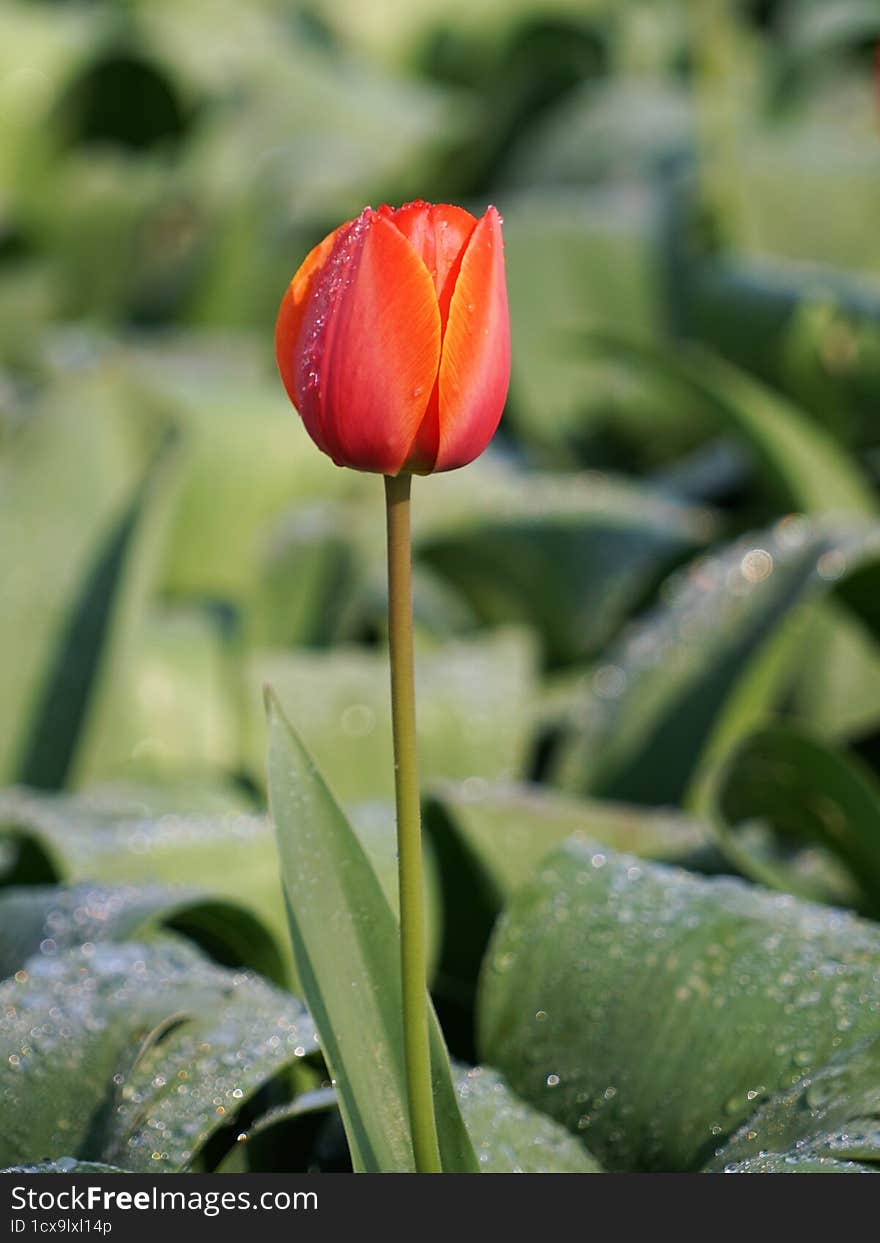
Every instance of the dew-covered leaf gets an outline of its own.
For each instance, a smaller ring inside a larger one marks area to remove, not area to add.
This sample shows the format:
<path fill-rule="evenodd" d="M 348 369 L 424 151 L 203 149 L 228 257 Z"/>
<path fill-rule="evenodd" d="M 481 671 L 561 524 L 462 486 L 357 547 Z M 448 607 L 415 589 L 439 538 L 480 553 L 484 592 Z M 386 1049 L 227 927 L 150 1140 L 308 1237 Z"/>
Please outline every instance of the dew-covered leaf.
<path fill-rule="evenodd" d="M 880 1038 L 875 1036 L 840 1055 L 790 1089 L 778 1094 L 762 1105 L 716 1154 L 706 1168 L 727 1171 L 732 1164 L 739 1167 L 765 1159 L 775 1160 L 781 1165 L 786 1161 L 836 1162 L 859 1163 L 866 1169 L 880 1173 Z"/>
<path fill-rule="evenodd" d="M 189 1165 L 210 1135 L 231 1119 L 254 1091 L 315 1048 L 313 1027 L 300 1002 L 249 974 L 216 967 L 185 944 L 104 943 L 51 956 L 37 955 L 0 987 L 2 1006 L 0 1085 L 5 1121 L 0 1141 L 0 1162 L 11 1163 L 64 1155 L 122 1165 L 127 1169 L 181 1169 Z"/>
<path fill-rule="evenodd" d="M 98 1162 L 82 1161 L 69 1157 L 60 1157 L 54 1160 L 28 1164 L 23 1164 L 0 1169 L 0 1174 L 72 1174 L 76 1173 L 87 1174 L 105 1174 L 126 1173 L 121 1168 Z"/>
<path fill-rule="evenodd" d="M 270 929 L 290 966 L 287 930 L 279 881 L 277 848 L 271 828 L 264 818 L 231 810 L 226 813 L 136 815 L 112 803 L 106 812 L 85 794 L 68 797 L 36 794 L 22 789 L 0 792 L 0 836 L 17 842 L 20 854 L 11 878 L 18 883 L 91 881 L 106 884 L 158 883 L 195 886 L 212 897 L 232 900 Z"/>
<path fill-rule="evenodd" d="M 90 884 L 68 886 L 32 885 L 0 889 L 0 925 L 4 932 L 0 947 L 0 978 L 11 975 L 38 951 L 48 957 L 100 941 L 143 940 L 164 929 L 183 933 L 221 963 L 252 968 L 280 984 L 285 982 L 287 964 L 278 944 L 255 914 L 231 901 L 221 901 L 197 889 L 146 884 L 109 887 Z"/>
<path fill-rule="evenodd" d="M 398 926 L 368 856 L 272 694 L 266 696 L 270 723 L 269 800 L 278 839 L 293 950 L 299 981 L 320 1037 L 322 1049 L 338 1088 L 340 1105 L 355 1170 L 371 1172 L 411 1171 L 413 1162 L 406 1099 L 402 1038 Z M 457 1104 L 442 1035 L 432 1014 L 430 1022 L 434 1092 L 441 1156 L 446 1171 L 473 1172 L 477 1165 Z"/>
<path fill-rule="evenodd" d="M 769 531 L 745 538 L 718 554 L 696 561 L 671 584 L 664 604 L 636 626 L 620 645 L 611 649 L 595 671 L 591 691 L 576 721 L 577 730 L 561 753 L 559 776 L 566 787 L 604 797 L 678 806 L 687 795 L 698 803 L 704 776 L 737 739 L 763 721 L 794 678 L 793 662 L 798 652 L 800 607 L 832 590 L 849 570 L 878 559 L 878 531 L 873 525 L 844 527 L 828 522 L 788 518 Z"/>
<path fill-rule="evenodd" d="M 332 1087 L 320 1087 L 302 1093 L 289 1103 L 277 1106 L 258 1117 L 251 1127 L 237 1134 L 236 1139 L 214 1172 L 219 1173 L 288 1173 L 293 1170 L 323 1169 L 320 1138 L 336 1114 L 336 1093 Z"/>
<path fill-rule="evenodd" d="M 600 1173 L 601 1169 L 581 1143 L 556 1121 L 538 1112 L 516 1096 L 497 1072 L 485 1067 L 462 1068 L 456 1076 L 456 1090 L 463 1117 L 483 1173 Z"/>
<path fill-rule="evenodd" d="M 546 859 L 534 883 L 520 890 L 502 917 L 484 964 L 478 1007 L 481 1058 L 497 1067 L 520 1096 L 579 1135 L 604 1166 L 613 1169 L 685 1170 L 698 1168 L 764 1099 L 804 1081 L 837 1053 L 876 1032 L 880 1013 L 880 928 L 853 916 L 725 879 L 708 879 L 576 841 Z"/>
<path fill-rule="evenodd" d="M 442 955 L 434 986 L 435 996 L 442 1002 L 444 1023 L 452 1021 L 454 1009 L 470 1027 L 469 1011 L 483 954 L 498 913 L 516 890 L 534 876 L 544 856 L 572 836 L 599 842 L 643 856 L 711 869 L 725 863 L 713 842 L 711 830 L 694 820 L 673 813 L 568 797 L 541 786 L 491 783 L 479 778 L 462 783 L 447 782 L 432 787 L 424 807 L 425 827 L 440 866 L 445 900 Z"/>

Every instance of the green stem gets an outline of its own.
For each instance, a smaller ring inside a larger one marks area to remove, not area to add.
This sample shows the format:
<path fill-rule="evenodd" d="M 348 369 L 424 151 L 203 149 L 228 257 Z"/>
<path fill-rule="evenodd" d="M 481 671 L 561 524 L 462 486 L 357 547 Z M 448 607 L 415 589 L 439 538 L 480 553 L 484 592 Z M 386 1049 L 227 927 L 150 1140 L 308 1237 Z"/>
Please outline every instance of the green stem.
<path fill-rule="evenodd" d="M 442 1172 L 436 1128 L 432 1087 L 428 1021 L 426 936 L 419 792 L 416 743 L 412 621 L 410 511 L 411 475 L 405 473 L 395 477 L 385 476 L 388 551 L 389 639 L 397 817 L 404 1053 L 411 1133 L 416 1170 L 422 1173 Z"/>

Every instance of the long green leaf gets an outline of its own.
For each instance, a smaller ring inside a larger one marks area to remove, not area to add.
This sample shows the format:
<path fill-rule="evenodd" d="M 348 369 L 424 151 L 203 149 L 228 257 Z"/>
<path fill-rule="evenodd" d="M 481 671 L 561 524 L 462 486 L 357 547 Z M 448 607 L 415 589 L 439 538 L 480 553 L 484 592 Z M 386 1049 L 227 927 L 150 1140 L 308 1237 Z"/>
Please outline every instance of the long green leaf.
<path fill-rule="evenodd" d="M 176 433 L 169 431 L 114 527 L 99 550 L 68 615 L 31 720 L 18 765 L 17 778 L 19 783 L 50 790 L 64 785 L 73 768 L 102 685 L 111 694 L 110 662 L 120 657 L 120 647 L 137 618 L 157 565 L 165 521 Z"/>
<path fill-rule="evenodd" d="M 880 531 L 874 524 L 839 525 L 830 521 L 793 519 L 743 539 L 714 556 L 699 561 L 676 579 L 662 606 L 635 627 L 623 643 L 609 650 L 596 672 L 578 726 L 558 758 L 558 777 L 567 788 L 624 801 L 679 805 L 688 797 L 699 806 L 708 769 L 721 761 L 738 739 L 762 723 L 794 680 L 802 636 L 797 624 L 804 606 L 833 592 L 851 570 L 877 561 Z"/>
<path fill-rule="evenodd" d="M 835 438 L 782 396 L 708 351 L 695 350 L 679 354 L 658 350 L 617 337 L 604 336 L 595 339 L 614 356 L 646 368 L 683 389 L 690 399 L 699 398 L 722 424 L 744 438 L 767 475 L 790 507 L 809 513 L 846 512 L 877 514 L 877 503 L 856 461 L 847 455 Z"/>
<path fill-rule="evenodd" d="M 266 693 L 269 722 L 269 800 L 281 855 L 282 875 L 297 973 L 337 1088 L 355 1169 L 364 1172 L 412 1171 L 413 1162 L 406 1102 L 402 1038 L 398 927 L 367 855 L 271 692 Z M 431 1038 L 435 1103 L 443 1168 L 450 1172 L 474 1172 L 478 1165 L 458 1107 L 442 1036 L 432 1015 Z"/>
<path fill-rule="evenodd" d="M 880 788 L 869 768 L 794 726 L 771 726 L 748 736 L 735 750 L 718 775 L 714 796 L 717 826 L 737 863 L 758 879 L 766 881 L 770 875 L 777 886 L 810 897 L 819 896 L 806 878 L 799 877 L 791 857 L 791 845 L 824 847 L 844 865 L 863 901 L 873 911 L 880 909 Z M 734 827 L 745 821 L 761 821 L 782 836 L 778 860 L 771 863 L 761 857 L 750 870 L 748 850 L 739 841 Z"/>

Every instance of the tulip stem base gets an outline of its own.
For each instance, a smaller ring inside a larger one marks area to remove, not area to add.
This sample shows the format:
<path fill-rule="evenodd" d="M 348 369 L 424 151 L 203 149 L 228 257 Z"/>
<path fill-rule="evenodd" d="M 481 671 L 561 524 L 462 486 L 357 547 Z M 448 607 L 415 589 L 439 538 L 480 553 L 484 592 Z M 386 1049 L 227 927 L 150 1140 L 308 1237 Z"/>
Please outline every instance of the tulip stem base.
<path fill-rule="evenodd" d="M 385 476 L 387 527 L 389 605 L 388 609 L 391 691 L 397 819 L 403 1033 L 408 1105 L 415 1166 L 419 1173 L 441 1172 L 432 1087 L 428 1016 L 426 931 L 420 808 L 416 743 L 412 616 L 410 509 L 411 475 Z"/>

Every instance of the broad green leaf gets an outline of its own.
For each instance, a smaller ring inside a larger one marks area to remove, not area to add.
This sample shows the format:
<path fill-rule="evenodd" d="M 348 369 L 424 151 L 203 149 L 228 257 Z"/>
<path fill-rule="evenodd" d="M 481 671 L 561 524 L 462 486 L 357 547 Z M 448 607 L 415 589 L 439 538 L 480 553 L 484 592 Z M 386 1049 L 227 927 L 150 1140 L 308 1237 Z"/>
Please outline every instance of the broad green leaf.
<path fill-rule="evenodd" d="M 611 355 L 652 371 L 667 382 L 672 382 L 692 400 L 698 399 L 723 426 L 744 438 L 765 473 L 788 506 L 808 513 L 845 512 L 877 514 L 877 503 L 857 462 L 846 454 L 834 437 L 781 395 L 708 351 L 664 352 L 623 339 L 604 337 L 601 344 Z"/>
<path fill-rule="evenodd" d="M 729 1166 L 770 1158 L 776 1160 L 855 1162 L 880 1174 L 880 1040 L 875 1036 L 836 1058 L 801 1082 L 764 1103 L 717 1154 L 707 1168 L 727 1170 Z"/>
<path fill-rule="evenodd" d="M 475 1067 L 459 1070 L 456 1086 L 459 1103 L 483 1173 L 600 1173 L 601 1169 L 580 1142 L 556 1122 L 535 1110 L 516 1097 L 498 1073 L 486 1067 Z"/>
<path fill-rule="evenodd" d="M 147 882 L 192 885 L 216 898 L 230 899 L 271 930 L 288 960 L 288 938 L 278 875 L 278 858 L 272 829 L 263 818 L 232 810 L 225 813 L 180 814 L 156 808 L 159 814 L 149 815 L 113 805 L 104 813 L 86 795 L 69 798 L 41 796 L 22 790 L 0 792 L 0 835 L 19 844 L 20 854 L 11 878 L 18 883 L 77 882 L 88 881 L 106 884 L 141 884 Z"/>
<path fill-rule="evenodd" d="M 461 515 L 450 511 L 445 521 L 435 520 L 415 543 L 415 556 L 459 590 L 480 622 L 490 625 L 517 623 L 532 626 L 542 640 L 546 658 L 557 664 L 579 659 L 601 647 L 673 564 L 696 551 L 712 533 L 713 521 L 708 511 L 679 505 L 651 491 L 598 475 L 530 475 L 518 477 L 507 474 L 485 479 L 478 503 L 471 503 Z"/>
<path fill-rule="evenodd" d="M 594 800 L 573 798 L 538 785 L 476 781 L 466 783 L 443 782 L 432 787 L 425 810 L 427 824 L 434 841 L 455 839 L 472 866 L 484 874 L 498 894 L 499 907 L 533 875 L 543 856 L 572 836 L 602 842 L 617 850 L 666 861 L 692 865 L 702 856 L 711 856 L 711 829 L 680 814 Z"/>
<path fill-rule="evenodd" d="M 108 888 L 88 883 L 69 887 L 32 885 L 0 889 L 0 926 L 5 930 L 0 950 L 0 978 L 11 975 L 38 951 L 48 956 L 101 941 L 143 940 L 160 931 L 174 930 L 187 936 L 220 962 L 251 968 L 281 984 L 285 983 L 287 965 L 278 944 L 255 914 L 230 901 L 221 901 L 197 889 L 146 884 Z"/>
<path fill-rule="evenodd" d="M 849 915 L 725 879 L 709 879 L 572 841 L 544 862 L 533 884 L 519 891 L 501 919 L 483 968 L 478 1013 L 481 1058 L 499 1069 L 519 1096 L 579 1134 L 600 1162 L 610 1169 L 675 1171 L 699 1168 L 764 1099 L 804 1081 L 839 1052 L 876 1033 L 880 999 L 880 928 Z"/>
<path fill-rule="evenodd" d="M 858 613 L 856 602 L 850 603 L 848 578 L 841 584 L 840 597 L 817 602 L 810 622 L 808 644 L 813 657 L 800 672 L 793 707 L 795 713 L 823 736 L 842 741 L 864 735 L 880 725 L 880 644 Z M 880 566 L 866 567 L 874 571 L 872 592 L 880 596 Z"/>
<path fill-rule="evenodd" d="M 151 607 L 143 612 L 131 640 L 124 677 L 124 692 L 105 729 L 87 742 L 76 769 L 78 785 L 87 787 L 104 780 L 154 783 L 215 782 L 239 770 L 238 671 L 239 654 L 219 610 Z"/>
<path fill-rule="evenodd" d="M 0 631 L 0 781 L 11 781 L 25 758 L 27 737 L 33 738 L 39 701 L 46 698 L 46 678 L 61 649 L 64 631 L 82 598 L 83 584 L 109 534 L 137 492 L 144 456 L 139 440 L 145 438 L 143 411 L 134 404 L 130 391 L 105 367 L 69 369 L 64 383 L 41 390 L 39 399 L 5 420 L 0 457 L 0 575 L 4 584 Z M 50 761 L 34 754 L 34 764 Z"/>
<path fill-rule="evenodd" d="M 608 844 L 612 848 L 701 868 L 723 867 L 724 860 L 712 841 L 711 830 L 693 820 L 671 813 L 568 797 L 542 787 L 490 782 L 477 778 L 461 783 L 447 782 L 432 788 L 424 805 L 424 823 L 439 862 L 445 898 L 442 955 L 433 988 L 449 1031 L 455 1020 L 470 1032 L 472 1000 L 482 958 L 498 913 L 513 894 L 534 876 L 543 857 L 572 836 Z"/>
<path fill-rule="evenodd" d="M 790 517 L 769 531 L 742 539 L 716 555 L 697 561 L 670 584 L 663 605 L 634 628 L 625 642 L 610 650 L 594 674 L 593 686 L 577 722 L 578 731 L 562 750 L 558 773 L 564 786 L 603 797 L 679 806 L 686 795 L 699 804 L 707 774 L 739 738 L 762 723 L 797 676 L 794 662 L 800 651 L 804 604 L 827 595 L 850 570 L 878 559 L 877 529 L 871 526 L 842 527 L 823 519 L 811 523 Z"/>
<path fill-rule="evenodd" d="M 274 694 L 266 695 L 270 725 L 269 800 L 278 839 L 291 936 L 298 976 L 338 1092 L 355 1170 L 366 1172 L 411 1171 L 413 1167 L 406 1102 L 402 1041 L 398 927 L 368 857 L 298 737 L 283 716 Z M 435 1103 L 443 1166 L 446 1171 L 474 1171 L 478 1166 L 458 1109 L 442 1035 L 432 1015 L 431 1036 Z"/>
<path fill-rule="evenodd" d="M 504 203 L 505 237 L 512 344 L 511 407 L 518 426 L 529 442 L 557 447 L 564 438 L 612 413 L 626 418 L 627 407 L 643 408 L 652 404 L 643 385 L 606 360 L 590 359 L 577 347 L 574 334 L 580 328 L 617 330 L 652 337 L 660 321 L 661 289 L 653 254 L 654 202 L 640 187 L 585 192 L 583 187 L 534 188 L 506 195 Z"/>
<path fill-rule="evenodd" d="M 336 798 L 346 804 L 393 797 L 393 767 L 387 654 L 349 647 L 325 652 L 293 652 L 282 650 L 257 652 L 251 664 L 251 711 L 247 769 L 262 783 L 267 726 L 257 707 L 262 685 L 270 682 L 316 760 Z M 523 771 L 528 751 L 535 689 L 535 651 L 527 633 L 504 631 L 483 638 L 451 641 L 433 649 L 427 646 L 416 655 L 419 747 L 422 778 L 515 777 Z"/>
<path fill-rule="evenodd" d="M 737 862 L 756 878 L 807 897 L 827 896 L 792 867 L 791 847 L 822 846 L 845 866 L 860 902 L 872 911 L 880 910 L 880 787 L 868 767 L 792 726 L 771 726 L 746 737 L 731 755 L 718 776 L 715 789 L 716 821 L 724 842 Z M 779 856 L 772 863 L 759 858 L 749 867 L 750 853 L 739 842 L 735 826 L 756 820 L 776 831 L 780 839 Z"/>
<path fill-rule="evenodd" d="M 132 635 L 152 585 L 173 479 L 174 434 L 169 431 L 122 513 L 103 542 L 68 613 L 23 742 L 16 777 L 22 784 L 51 789 L 63 786 L 76 770 L 83 748 L 97 744 L 91 735 L 107 739 L 120 694 L 117 684 L 124 670 Z"/>
<path fill-rule="evenodd" d="M 7 1108 L 0 1144 L 0 1162 L 5 1164 L 70 1155 L 139 1170 L 180 1170 L 190 1166 L 210 1137 L 233 1119 L 252 1094 L 315 1049 L 312 1025 L 299 1001 L 250 975 L 215 967 L 186 945 L 100 943 L 54 956 L 36 955 L 0 988 L 2 1003 L 0 1089 Z"/>

